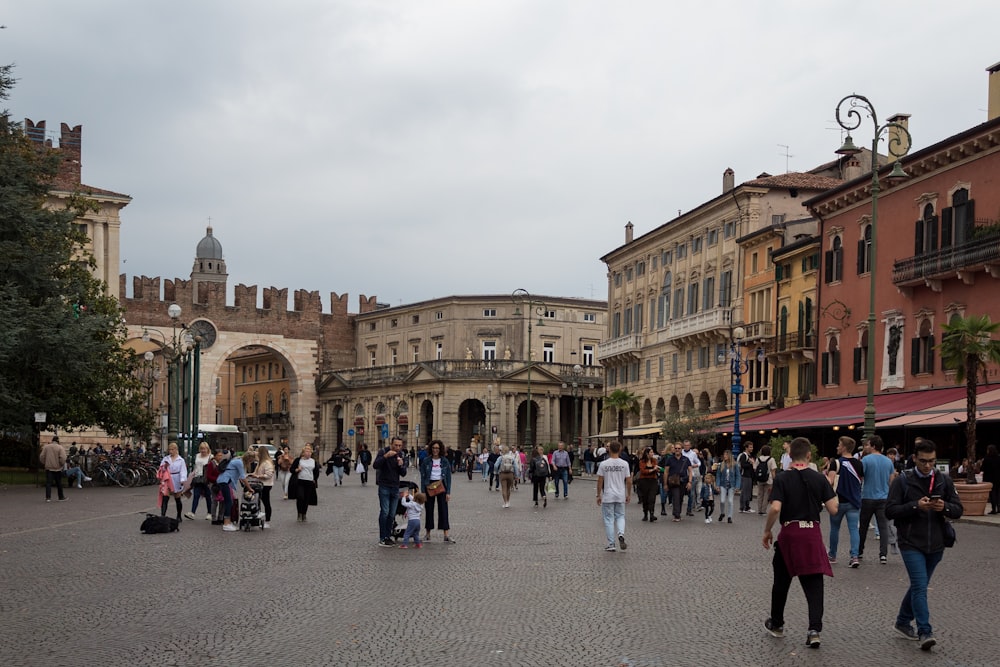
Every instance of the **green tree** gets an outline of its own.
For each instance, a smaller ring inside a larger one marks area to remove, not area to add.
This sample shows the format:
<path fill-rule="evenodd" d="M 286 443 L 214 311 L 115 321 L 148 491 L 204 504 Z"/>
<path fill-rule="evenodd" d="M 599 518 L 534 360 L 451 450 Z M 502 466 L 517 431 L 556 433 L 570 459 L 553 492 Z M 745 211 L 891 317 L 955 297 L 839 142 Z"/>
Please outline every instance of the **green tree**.
<path fill-rule="evenodd" d="M 63 209 L 47 207 L 45 201 L 59 165 L 58 155 L 29 140 L 5 110 L 0 115 L 0 323 L 0 427 L 7 432 L 30 433 L 35 411 L 46 412 L 48 424 L 64 429 L 99 426 L 112 434 L 149 432 L 153 418 L 144 410 L 141 386 L 135 374 L 136 357 L 124 348 L 125 328 L 118 300 L 106 295 L 102 283 L 92 275 L 93 257 L 82 252 L 87 237 L 76 230 L 72 222 L 91 204 L 82 196 L 73 197 Z M 0 67 L 0 100 L 6 100 L 14 82 L 11 65 Z"/>
<path fill-rule="evenodd" d="M 966 456 L 969 463 L 966 467 L 969 483 L 975 483 L 974 465 L 976 460 L 976 429 L 977 383 L 981 373 L 984 383 L 986 379 L 986 369 L 988 364 L 1000 364 L 1000 342 L 991 338 L 1000 328 L 1000 323 L 992 323 L 989 315 L 973 315 L 968 317 L 955 319 L 951 323 L 943 325 L 942 342 L 938 347 L 945 367 L 955 371 L 957 383 L 966 382 L 967 419 L 966 424 Z"/>
<path fill-rule="evenodd" d="M 680 442 L 686 439 L 690 440 L 695 447 L 699 448 L 707 446 L 714 450 L 717 438 L 715 430 L 718 422 L 708 417 L 707 413 L 701 412 L 691 413 L 669 413 L 662 422 L 662 434 L 667 443 Z"/>
<path fill-rule="evenodd" d="M 603 399 L 603 409 L 608 412 L 612 412 L 616 413 L 617 419 L 617 424 L 618 438 L 620 442 L 624 442 L 624 423 L 626 414 L 640 414 L 640 408 L 639 399 L 642 397 L 624 389 L 616 389 Z"/>

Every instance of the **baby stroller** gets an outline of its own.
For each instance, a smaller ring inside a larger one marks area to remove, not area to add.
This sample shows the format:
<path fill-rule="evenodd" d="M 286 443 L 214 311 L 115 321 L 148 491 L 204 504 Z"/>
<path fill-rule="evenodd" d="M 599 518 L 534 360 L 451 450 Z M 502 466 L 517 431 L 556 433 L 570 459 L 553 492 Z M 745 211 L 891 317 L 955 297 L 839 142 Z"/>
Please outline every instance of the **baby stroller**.
<path fill-rule="evenodd" d="M 239 517 L 239 529 L 250 532 L 251 528 L 258 527 L 262 530 L 264 529 L 264 519 L 261 513 L 260 491 L 263 485 L 260 481 L 250 481 L 249 484 L 251 491 L 245 491 L 240 502 Z"/>
<path fill-rule="evenodd" d="M 401 503 L 399 503 L 393 520 L 392 536 L 394 540 L 402 540 L 406 529 L 406 520 L 405 522 L 406 507 Z M 400 480 L 400 490 L 406 489 L 411 496 L 419 490 L 419 486 L 415 483 L 407 481 Z M 402 519 L 402 525 L 397 524 Z"/>

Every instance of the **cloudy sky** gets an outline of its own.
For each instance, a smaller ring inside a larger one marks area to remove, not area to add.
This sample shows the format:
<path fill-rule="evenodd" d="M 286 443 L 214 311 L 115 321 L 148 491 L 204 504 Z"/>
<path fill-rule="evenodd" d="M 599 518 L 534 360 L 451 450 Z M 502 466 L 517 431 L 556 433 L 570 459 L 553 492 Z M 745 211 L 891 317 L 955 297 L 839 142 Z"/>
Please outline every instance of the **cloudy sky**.
<path fill-rule="evenodd" d="M 506 293 L 522 287 L 536 294 L 606 299 L 606 269 L 598 258 L 623 243 L 626 221 L 642 234 L 720 193 L 724 168 L 733 167 L 738 183 L 765 172 L 804 171 L 831 159 L 840 139 L 833 111 L 838 99 L 854 91 L 870 96 L 882 118 L 908 112 L 916 150 L 986 120 L 987 67 L 1000 60 L 1000 3 L 993 1 L 938 2 L 667 1 L 599 2 L 588 0 L 294 0 L 280 3 L 251 0 L 35 0 L 8 4 L 0 13 L 0 62 L 16 64 L 17 85 L 6 105 L 14 118 L 45 120 L 55 135 L 61 122 L 83 125 L 83 182 L 134 197 L 123 213 L 121 273 L 186 278 L 209 219 L 224 249 L 232 287 L 238 283 L 320 291 L 327 311 L 329 292 L 349 293 L 352 313 L 361 293 L 394 305 L 452 294 Z M 871 128 L 854 138 L 869 143 Z"/>

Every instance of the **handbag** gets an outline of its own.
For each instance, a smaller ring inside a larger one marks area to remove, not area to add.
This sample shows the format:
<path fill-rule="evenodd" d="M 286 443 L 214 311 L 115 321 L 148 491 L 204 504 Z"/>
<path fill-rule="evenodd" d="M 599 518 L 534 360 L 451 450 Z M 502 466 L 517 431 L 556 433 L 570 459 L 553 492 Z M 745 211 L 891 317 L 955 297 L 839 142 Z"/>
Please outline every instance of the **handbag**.
<path fill-rule="evenodd" d="M 201 485 L 206 484 L 206 478 L 204 474 L 200 475 L 197 475 L 192 478 L 192 485 Z"/>
<path fill-rule="evenodd" d="M 432 482 L 427 485 L 426 490 L 428 496 L 436 496 L 441 494 L 445 492 L 445 487 L 442 481 L 438 480 Z"/>
<path fill-rule="evenodd" d="M 365 472 L 365 468 L 363 464 L 359 461 L 356 466 L 354 471 L 360 474 L 361 474 Z"/>
<path fill-rule="evenodd" d="M 954 546 L 957 540 L 956 532 L 953 524 L 949 519 L 944 519 L 942 529 L 943 544 L 946 548 L 950 548 Z"/>
<path fill-rule="evenodd" d="M 679 474 L 669 474 L 667 480 L 668 488 L 676 488 L 681 486 L 681 479 Z"/>

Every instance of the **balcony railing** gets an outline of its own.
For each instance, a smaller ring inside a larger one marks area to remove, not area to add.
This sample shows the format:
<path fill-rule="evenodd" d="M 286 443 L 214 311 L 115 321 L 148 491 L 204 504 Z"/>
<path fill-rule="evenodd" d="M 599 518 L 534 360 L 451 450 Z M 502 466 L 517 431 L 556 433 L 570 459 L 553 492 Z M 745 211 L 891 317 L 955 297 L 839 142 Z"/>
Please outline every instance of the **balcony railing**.
<path fill-rule="evenodd" d="M 960 245 L 941 249 L 903 260 L 895 262 L 893 272 L 893 283 L 899 286 L 909 286 L 921 284 L 926 280 L 939 280 L 956 276 L 957 271 L 966 270 L 974 271 L 985 266 L 1000 266 L 1000 230 L 991 229 L 980 233 L 972 240 Z"/>
<path fill-rule="evenodd" d="M 642 348 L 642 334 L 630 334 L 621 337 L 599 343 L 598 348 L 598 359 L 606 359 L 618 355 L 634 352 L 639 352 Z"/>
<path fill-rule="evenodd" d="M 816 344 L 816 336 L 814 333 L 802 332 L 792 332 L 781 336 L 777 336 L 775 340 L 775 350 L 779 352 L 796 351 L 806 349 L 813 349 Z"/>
<path fill-rule="evenodd" d="M 711 310 L 680 319 L 671 320 L 671 332 L 672 338 L 678 338 L 722 327 L 729 327 L 731 312 L 727 309 L 716 308 Z"/>
<path fill-rule="evenodd" d="M 273 413 L 262 413 L 253 417 L 242 417 L 235 420 L 238 427 L 246 428 L 260 426 L 286 426 L 291 424 L 291 420 L 288 413 L 277 412 Z"/>

